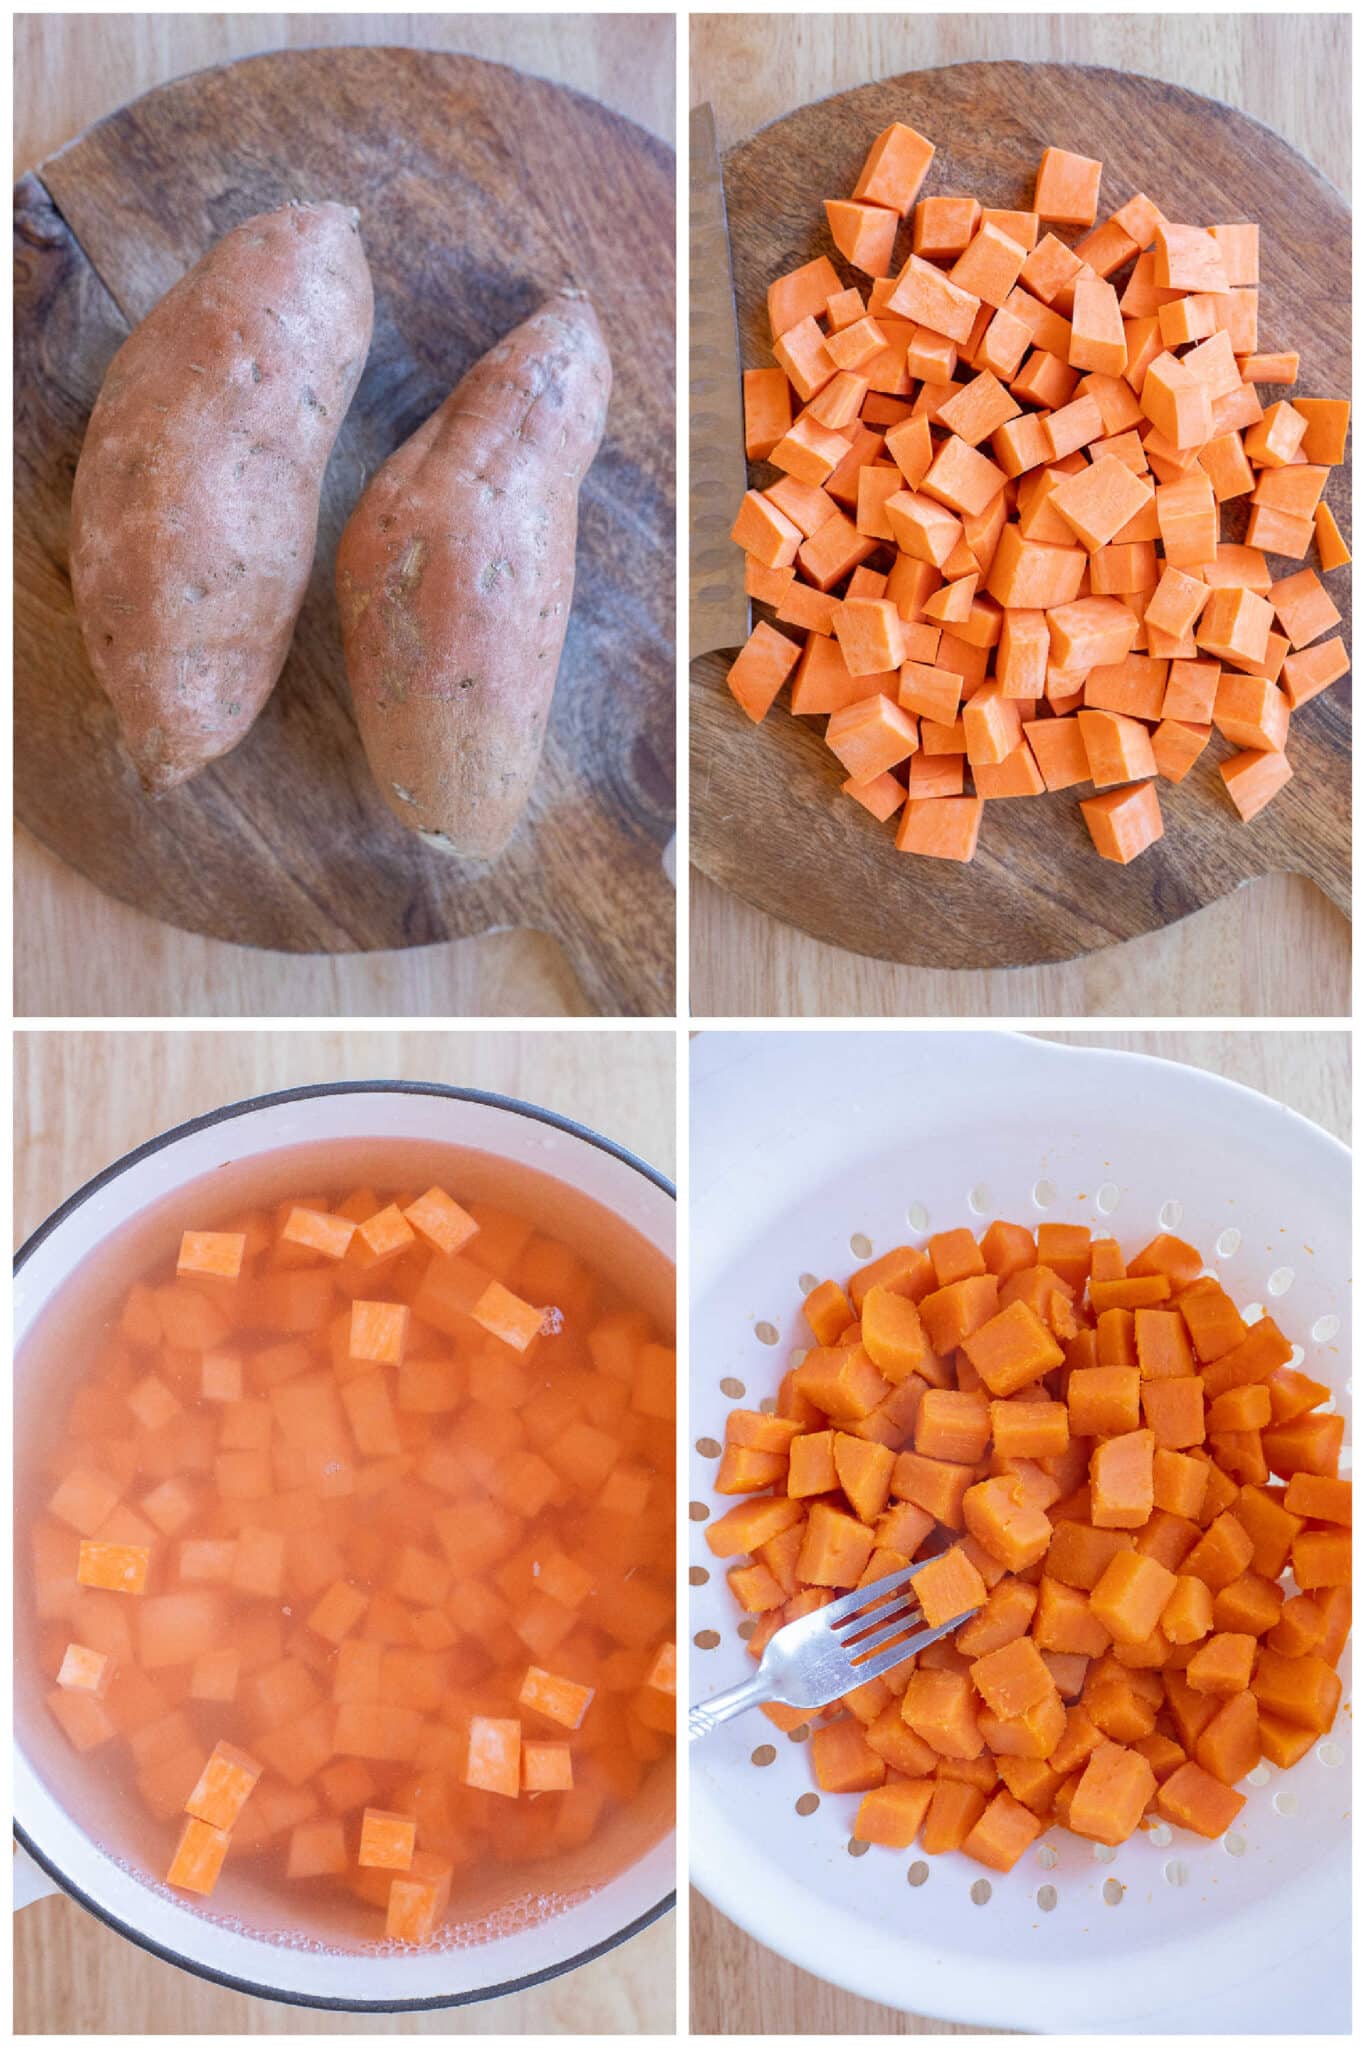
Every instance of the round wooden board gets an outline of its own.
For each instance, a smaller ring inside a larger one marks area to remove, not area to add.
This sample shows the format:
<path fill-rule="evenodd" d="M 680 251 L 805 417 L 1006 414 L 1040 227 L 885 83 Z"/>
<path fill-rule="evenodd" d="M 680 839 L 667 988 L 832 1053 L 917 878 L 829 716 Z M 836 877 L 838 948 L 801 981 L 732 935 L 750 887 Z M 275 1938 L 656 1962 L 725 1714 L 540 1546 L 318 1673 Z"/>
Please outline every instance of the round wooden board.
<path fill-rule="evenodd" d="M 832 945 L 914 966 L 971 970 L 1058 961 L 1165 926 L 1260 874 L 1281 869 L 1308 874 L 1347 915 L 1350 908 L 1350 693 L 1343 682 L 1294 715 L 1290 746 L 1295 778 L 1249 828 L 1235 818 L 1216 768 L 1233 750 L 1217 736 L 1183 785 L 1160 784 L 1165 838 L 1126 869 L 1095 856 L 1073 791 L 987 807 L 975 861 L 965 866 L 898 855 L 893 836 L 840 793 L 841 771 L 822 743 L 821 723 L 776 711 L 755 729 L 739 715 L 723 684 L 732 652 L 699 657 L 691 667 L 691 857 L 706 874 L 766 912 Z M 970 192 L 999 207 L 1029 208 L 1040 153 L 1050 143 L 1105 158 L 1099 216 L 1144 190 L 1175 220 L 1256 220 L 1261 223 L 1261 346 L 1299 348 L 1303 394 L 1339 396 L 1350 393 L 1350 212 L 1340 195 L 1275 133 L 1231 108 L 1158 81 L 1100 68 L 1003 62 L 955 65 L 887 80 L 801 109 L 726 153 L 724 173 L 742 358 L 745 368 L 771 362 L 765 298 L 769 280 L 823 252 L 849 281 L 865 284 L 832 250 L 821 200 L 852 189 L 871 139 L 894 119 L 914 126 L 938 145 L 926 192 Z M 1349 536 L 1348 471 L 1334 471 L 1327 498 Z M 1330 585 L 1350 639 L 1349 575 L 1336 573 Z M 1225 506 L 1224 538 L 1243 538 L 1245 508 Z M 1287 576 L 1296 565 L 1274 556 L 1271 573 Z M 766 484 L 776 473 L 758 464 L 752 480 Z"/>
<path fill-rule="evenodd" d="M 474 58 L 390 47 L 278 52 L 195 74 L 145 95 L 48 160 L 16 187 L 16 590 L 15 811 L 20 822 L 101 888 L 179 927 L 241 944 L 297 952 L 390 950 L 515 926 L 540 927 L 561 939 L 591 1001 L 604 1013 L 659 1014 L 673 1010 L 674 897 L 660 860 L 672 828 L 674 777 L 674 156 L 663 144 L 586 96 Z M 242 747 L 157 802 L 144 797 L 116 742 L 113 713 L 91 677 L 72 609 L 67 563 L 70 484 L 87 419 L 113 351 L 164 292 L 227 228 L 296 196 L 355 204 L 375 284 L 376 322 L 369 363 L 327 470 L 314 571 L 287 665 L 270 703 Z M 398 827 L 374 789 L 351 717 L 331 579 L 336 542 L 366 478 L 440 403 L 471 362 L 569 276 L 591 293 L 613 355 L 615 382 L 606 440 L 582 491 L 576 592 L 543 765 L 529 812 L 504 855 L 492 866 L 444 857 Z"/>

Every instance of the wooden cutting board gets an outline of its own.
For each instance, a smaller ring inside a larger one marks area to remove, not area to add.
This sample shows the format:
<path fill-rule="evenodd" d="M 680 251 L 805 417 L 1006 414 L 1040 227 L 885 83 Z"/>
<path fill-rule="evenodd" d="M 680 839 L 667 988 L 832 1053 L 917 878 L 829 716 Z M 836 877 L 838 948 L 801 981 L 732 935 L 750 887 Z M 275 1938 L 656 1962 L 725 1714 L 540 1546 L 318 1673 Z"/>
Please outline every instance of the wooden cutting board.
<path fill-rule="evenodd" d="M 353 952 L 421 945 L 505 927 L 539 927 L 560 938 L 590 998 L 603 1013 L 658 1014 L 673 1010 L 674 897 L 660 860 L 672 828 L 674 777 L 674 156 L 661 142 L 584 95 L 469 57 L 392 47 L 278 52 L 199 73 L 146 94 L 43 163 L 16 187 L 16 519 L 15 812 L 22 824 L 104 890 L 179 927 L 241 944 L 297 952 Z M 265 713 L 237 751 L 163 799 L 146 799 L 116 745 L 113 713 L 92 679 L 73 614 L 67 567 L 69 494 L 85 425 L 113 351 L 165 291 L 227 228 L 296 196 L 354 204 L 375 282 L 376 322 L 368 366 L 328 467 L 313 576 L 287 665 Z M 335 544 L 367 477 L 441 402 L 471 362 L 570 275 L 591 293 L 612 351 L 615 379 L 607 436 L 582 492 L 575 600 L 541 774 L 529 812 L 505 854 L 491 866 L 437 854 L 396 824 L 374 790 L 350 712 L 332 583 Z"/>
<path fill-rule="evenodd" d="M 976 969 L 1058 961 L 1165 926 L 1266 871 L 1305 873 L 1350 915 L 1350 688 L 1345 680 L 1294 715 L 1290 743 L 1295 778 L 1249 828 L 1233 814 L 1215 764 L 1233 751 L 1217 735 L 1184 785 L 1160 784 L 1165 838 L 1126 869 L 1095 856 L 1073 791 L 987 807 L 976 858 L 969 866 L 912 858 L 838 789 L 843 774 L 822 742 L 820 721 L 793 719 L 780 707 L 757 729 L 741 717 L 723 685 L 732 651 L 695 659 L 691 679 L 691 857 L 709 877 L 771 914 L 834 946 L 921 967 Z M 1097 67 L 1006 62 L 962 64 L 893 78 L 804 107 L 727 152 L 723 167 L 743 367 L 771 362 L 764 295 L 771 277 L 825 253 L 848 281 L 865 285 L 832 250 L 821 200 L 851 191 L 872 138 L 894 119 L 915 127 L 938 145 L 926 192 L 969 192 L 1001 208 L 1030 208 L 1037 161 L 1049 142 L 1105 158 L 1100 217 L 1142 189 L 1172 218 L 1202 223 L 1253 218 L 1261 223 L 1260 346 L 1298 348 L 1304 395 L 1350 394 L 1350 212 L 1340 195 L 1275 133 L 1234 109 L 1161 82 Z M 1326 496 L 1349 535 L 1349 471 L 1335 470 Z M 1329 583 L 1350 645 L 1349 571 Z M 1245 508 L 1225 506 L 1224 538 L 1243 538 Z M 776 472 L 756 464 L 750 480 L 766 484 Z M 1272 574 L 1297 566 L 1272 557 Z"/>

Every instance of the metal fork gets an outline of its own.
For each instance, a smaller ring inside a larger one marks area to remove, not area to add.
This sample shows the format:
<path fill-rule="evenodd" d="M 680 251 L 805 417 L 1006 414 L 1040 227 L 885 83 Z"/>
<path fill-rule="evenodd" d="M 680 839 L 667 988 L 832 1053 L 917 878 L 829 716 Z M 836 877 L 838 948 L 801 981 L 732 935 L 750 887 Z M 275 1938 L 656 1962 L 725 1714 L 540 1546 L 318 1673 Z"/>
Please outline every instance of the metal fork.
<path fill-rule="evenodd" d="M 932 1629 L 914 1627 L 923 1614 L 908 1598 L 913 1578 L 931 1560 L 925 1559 L 903 1570 L 889 1574 L 783 1626 L 772 1636 L 752 1677 L 689 1709 L 689 1741 L 697 1739 L 749 1708 L 771 1702 L 812 1709 L 828 1705 L 856 1687 L 884 1674 L 967 1621 L 966 1612 Z"/>

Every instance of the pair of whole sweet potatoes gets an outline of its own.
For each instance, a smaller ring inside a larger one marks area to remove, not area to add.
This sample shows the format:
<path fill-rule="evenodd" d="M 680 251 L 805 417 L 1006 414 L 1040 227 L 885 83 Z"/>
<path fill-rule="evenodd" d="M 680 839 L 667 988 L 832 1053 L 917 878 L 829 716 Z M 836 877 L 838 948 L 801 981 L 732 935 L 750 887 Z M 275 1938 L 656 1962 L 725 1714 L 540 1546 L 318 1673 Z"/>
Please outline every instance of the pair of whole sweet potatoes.
<path fill-rule="evenodd" d="M 96 676 L 117 710 L 125 746 L 147 790 L 165 792 L 238 744 L 264 705 L 284 664 L 313 563 L 324 469 L 364 368 L 373 322 L 373 290 L 355 212 L 338 204 L 291 204 L 236 227 L 166 294 L 114 355 L 88 426 L 72 493 L 71 574 L 77 615 Z M 460 854 L 492 858 L 512 835 L 536 773 L 572 596 L 579 487 L 602 439 L 611 384 L 610 360 L 589 300 L 565 288 L 473 365 L 448 399 L 369 481 L 344 530 L 335 567 L 346 664 L 359 729 L 382 797 L 403 825 Z"/>

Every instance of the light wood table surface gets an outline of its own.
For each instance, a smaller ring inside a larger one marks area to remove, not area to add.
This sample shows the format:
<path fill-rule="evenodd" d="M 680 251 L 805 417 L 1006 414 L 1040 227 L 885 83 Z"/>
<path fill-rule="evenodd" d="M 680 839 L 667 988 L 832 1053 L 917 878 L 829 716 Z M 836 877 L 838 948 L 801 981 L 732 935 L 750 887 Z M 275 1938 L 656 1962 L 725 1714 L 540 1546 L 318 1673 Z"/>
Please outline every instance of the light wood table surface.
<path fill-rule="evenodd" d="M 672 1176 L 675 1162 L 675 1044 L 672 1032 L 531 1032 L 111 1033 L 18 1033 L 15 1080 L 15 1235 L 22 1240 L 68 1193 L 131 1147 L 184 1119 L 252 1094 L 317 1080 L 395 1078 L 439 1080 L 506 1093 L 582 1120 Z M 138 1949 L 63 1897 L 24 1908 L 14 1928 L 14 2026 L 17 2033 L 159 2035 L 246 2034 L 660 2034 L 674 2031 L 676 1922 L 671 1914 L 605 1957 L 535 1989 L 486 2004 L 424 2014 L 389 2016 L 314 2012 L 246 1997 L 175 1969 Z"/>
<path fill-rule="evenodd" d="M 1009 970 L 950 972 L 896 967 L 827 947 L 727 894 L 694 870 L 691 879 L 691 1006 L 696 1016 L 809 1015 L 1045 1017 L 1080 1016 L 1341 1016 L 1349 1013 L 1349 924 L 1314 886 L 1300 877 L 1267 876 L 1172 927 L 1066 964 Z M 711 102 L 721 150 L 804 104 L 895 73 L 985 58 L 1083 62 L 1149 74 L 1231 103 L 1278 130 L 1345 194 L 1350 188 L 1350 24 L 1347 15 L 1108 14 L 703 15 L 692 18 L 690 102 Z"/>
<path fill-rule="evenodd" d="M 544 1016 L 589 1014 L 591 1008 L 559 943 L 538 931 L 503 932 L 406 951 L 344 956 L 303 956 L 251 950 L 175 930 L 105 895 L 20 830 L 15 855 L 15 1006 L 24 1016 Z M 668 142 L 674 139 L 676 86 L 675 29 L 672 14 L 210 14 L 18 14 L 15 24 L 15 176 L 30 168 L 99 119 L 153 86 L 195 70 L 273 48 L 380 43 L 460 52 L 502 62 L 588 93 Z"/>
<path fill-rule="evenodd" d="M 693 1890 L 690 1901 L 690 2021 L 693 2034 L 804 2034 L 816 2035 L 969 2034 L 990 2031 L 901 2013 L 823 1983 L 753 1940 Z M 1290 1106 L 1344 1142 L 1349 1142 L 1351 1117 L 1351 1042 L 1348 1030 L 1294 1031 L 1104 1031 L 1080 1029 L 1036 1034 L 1068 1043 L 1132 1051 L 1182 1062 L 1220 1074 Z"/>

